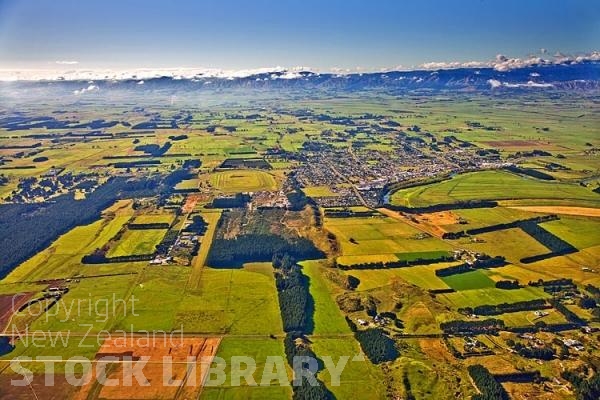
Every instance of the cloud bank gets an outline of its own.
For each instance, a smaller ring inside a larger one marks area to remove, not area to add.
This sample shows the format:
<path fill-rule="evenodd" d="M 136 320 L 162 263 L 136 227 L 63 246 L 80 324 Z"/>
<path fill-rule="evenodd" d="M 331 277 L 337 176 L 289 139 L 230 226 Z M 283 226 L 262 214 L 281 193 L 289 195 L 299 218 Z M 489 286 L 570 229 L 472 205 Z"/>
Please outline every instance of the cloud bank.
<path fill-rule="evenodd" d="M 421 64 L 419 67 L 423 69 L 446 69 L 469 68 L 492 68 L 499 72 L 504 72 L 516 69 L 534 66 L 553 65 L 566 65 L 591 61 L 600 61 L 600 51 L 595 51 L 577 56 L 566 55 L 558 52 L 551 58 L 546 58 L 535 56 L 530 56 L 526 58 L 510 58 L 499 53 L 493 60 L 483 62 L 479 61 L 455 62 L 457 61 L 447 62 L 432 62 Z M 542 49 L 541 54 L 547 54 L 546 50 Z"/>
<path fill-rule="evenodd" d="M 318 70 L 312 68 L 300 66 L 289 68 L 279 66 L 237 70 L 233 70 L 210 68 L 157 68 L 119 69 L 86 69 L 73 67 L 78 61 L 55 61 L 56 65 L 71 66 L 69 70 L 51 69 L 0 70 L 0 81 L 77 80 L 84 80 L 88 81 L 97 80 L 135 80 L 140 82 L 162 77 L 169 77 L 175 79 L 200 79 L 204 78 L 225 79 L 235 79 L 266 74 L 267 79 L 300 79 L 307 73 L 319 74 Z M 516 69 L 534 66 L 557 65 L 568 65 L 592 61 L 600 61 L 600 50 L 578 55 L 568 55 L 558 52 L 550 57 L 546 56 L 547 51 L 543 48 L 539 56 L 529 56 L 525 58 L 512 58 L 499 53 L 493 60 L 483 61 L 457 61 L 429 62 L 410 68 L 399 66 L 391 68 L 383 68 L 373 72 L 409 71 L 414 70 L 435 70 L 465 68 L 473 69 L 482 68 L 491 68 L 499 72 L 505 72 Z M 350 69 L 332 68 L 325 72 L 336 74 L 341 77 L 345 75 L 369 72 L 359 67 Z"/>

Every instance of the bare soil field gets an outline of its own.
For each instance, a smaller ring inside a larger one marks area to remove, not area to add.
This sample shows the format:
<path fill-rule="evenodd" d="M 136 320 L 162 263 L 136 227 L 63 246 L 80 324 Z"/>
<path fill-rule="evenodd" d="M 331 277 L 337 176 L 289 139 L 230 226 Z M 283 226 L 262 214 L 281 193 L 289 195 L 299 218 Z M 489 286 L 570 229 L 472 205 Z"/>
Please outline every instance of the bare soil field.
<path fill-rule="evenodd" d="M 0 295 L 0 332 L 4 330 L 6 325 L 10 322 L 12 315 L 23 305 L 32 298 L 35 293 L 32 292 L 28 293 L 23 293 L 4 295 Z"/>
<path fill-rule="evenodd" d="M 415 215 L 415 219 L 421 223 L 427 225 L 431 229 L 435 236 L 441 236 L 448 231 L 442 227 L 444 226 L 451 225 L 455 225 L 459 223 L 460 217 L 450 211 L 443 211 L 441 212 L 436 212 L 432 213 L 420 214 Z"/>
<path fill-rule="evenodd" d="M 521 148 L 529 150 L 533 148 L 538 149 L 544 149 L 548 150 L 560 148 L 561 147 L 546 141 L 530 140 L 497 140 L 489 141 L 481 142 L 489 146 L 506 149 L 517 149 Z"/>
<path fill-rule="evenodd" d="M 181 399 L 198 398 L 201 391 L 207 370 L 219 346 L 221 338 L 195 338 L 187 337 L 183 338 L 175 336 L 171 338 L 158 335 L 156 339 L 144 336 L 134 336 L 114 338 L 106 340 L 96 355 L 96 360 L 106 357 L 116 357 L 118 361 L 108 364 L 106 371 L 107 379 L 117 379 L 120 383 L 114 386 L 100 385 L 96 379 L 92 379 L 90 383 L 82 387 L 75 398 L 82 399 L 98 398 L 115 400 L 120 399 Z M 135 362 L 143 358 L 148 360 L 141 370 L 147 380 L 139 383 L 135 376 Z M 163 358 L 168 356 L 171 364 L 170 369 L 172 375 L 169 379 L 162 377 L 169 368 Z M 96 376 L 95 368 L 99 364 L 95 364 L 90 372 Z M 123 385 L 126 381 L 131 381 L 131 385 Z M 203 362 L 202 357 L 208 357 Z M 133 364 L 127 365 L 130 360 Z M 168 379 L 166 384 L 163 379 Z M 187 359 L 193 357 L 191 361 Z"/>
<path fill-rule="evenodd" d="M 33 375 L 31 383 L 29 387 L 15 386 L 11 384 L 11 380 L 19 380 L 23 379 L 23 375 L 11 374 L 0 374 L 0 400 L 29 400 L 33 399 L 42 400 L 64 400 L 72 397 L 78 388 L 72 385 L 67 382 L 64 375 L 56 374 L 53 376 L 54 382 L 53 386 L 45 386 L 45 374 L 37 374 Z"/>

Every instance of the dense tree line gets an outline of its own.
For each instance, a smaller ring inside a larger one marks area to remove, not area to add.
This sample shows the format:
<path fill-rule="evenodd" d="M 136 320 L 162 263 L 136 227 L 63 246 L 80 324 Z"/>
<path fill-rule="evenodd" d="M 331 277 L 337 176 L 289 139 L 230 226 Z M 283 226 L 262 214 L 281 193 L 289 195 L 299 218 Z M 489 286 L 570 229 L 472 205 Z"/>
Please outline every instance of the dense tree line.
<path fill-rule="evenodd" d="M 387 336 L 381 328 L 371 328 L 364 330 L 358 330 L 353 334 L 360 344 L 363 351 L 372 363 L 377 364 L 388 361 L 394 361 L 399 355 L 394 340 Z"/>
<path fill-rule="evenodd" d="M 468 367 L 468 372 L 480 393 L 473 396 L 472 400 L 509 400 L 508 394 L 502 386 L 484 366 L 480 365 L 472 365 Z"/>
<path fill-rule="evenodd" d="M 477 228 L 470 229 L 465 231 L 467 235 L 474 235 L 493 232 L 496 231 L 522 227 L 523 224 L 538 224 L 540 223 L 558 220 L 559 218 L 558 216 L 553 214 L 553 215 L 540 216 L 527 219 L 513 221 L 511 222 L 498 224 Z"/>
<path fill-rule="evenodd" d="M 465 264 L 461 264 L 459 265 L 446 267 L 435 270 L 435 275 L 439 277 L 445 277 L 457 274 L 465 273 L 473 270 L 471 268 L 469 265 Z"/>
<path fill-rule="evenodd" d="M 474 261 L 470 263 L 466 263 L 454 266 L 451 266 L 438 269 L 435 272 L 436 276 L 443 277 L 464 273 L 472 271 L 476 269 L 501 267 L 506 264 L 505 258 L 502 256 L 497 256 L 493 257 L 487 256 L 483 256 L 483 257 Z"/>
<path fill-rule="evenodd" d="M 578 250 L 570 244 L 533 222 L 528 221 L 519 224 L 520 228 L 554 253 L 561 254 L 567 254 Z"/>
<path fill-rule="evenodd" d="M 599 299 L 600 299 L 600 288 L 597 287 L 591 284 L 587 284 L 584 288 L 585 290 L 591 294 L 594 298 Z"/>
<path fill-rule="evenodd" d="M 512 347 L 519 355 L 526 358 L 537 359 L 548 361 L 555 358 L 555 350 L 551 347 L 534 347 L 526 346 L 521 343 L 517 343 Z"/>
<path fill-rule="evenodd" d="M 494 377 L 499 383 L 506 382 L 516 382 L 520 383 L 535 382 L 539 382 L 543 380 L 540 372 L 536 370 L 531 371 L 517 372 L 510 373 L 496 374 L 495 373 Z"/>
<path fill-rule="evenodd" d="M 428 258 L 419 258 L 412 260 L 402 260 L 381 262 L 359 263 L 349 265 L 337 263 L 337 267 L 342 270 L 355 270 L 378 269 L 386 269 L 401 268 L 416 265 L 426 265 L 451 261 L 455 259 L 449 255 L 447 256 L 443 256 Z"/>
<path fill-rule="evenodd" d="M 322 364 L 310 346 L 304 335 L 312 332 L 314 308 L 314 303 L 309 291 L 309 283 L 308 278 L 302 272 L 300 267 L 290 255 L 285 253 L 278 253 L 273 256 L 272 263 L 275 271 L 276 285 L 278 293 L 280 310 L 284 329 L 287 333 L 284 342 L 284 349 L 289 366 L 294 367 L 294 357 L 310 357 L 319 362 L 318 370 L 322 369 Z M 308 399 L 318 400 L 335 398 L 321 381 L 317 379 L 317 385 L 313 386 L 304 378 L 299 386 L 293 386 L 293 399 L 303 400 Z"/>
<path fill-rule="evenodd" d="M 500 280 L 495 283 L 495 287 L 499 289 L 509 290 L 518 289 L 521 287 L 518 280 L 512 280 L 514 281 L 508 280 Z"/>
<path fill-rule="evenodd" d="M 596 400 L 600 398 L 600 373 L 596 372 L 591 378 L 587 378 L 587 374 L 576 371 L 565 371 L 560 375 L 572 384 L 576 394 L 577 400 Z"/>
<path fill-rule="evenodd" d="M 188 232 L 193 233 L 199 235 L 204 235 L 206 231 L 208 226 L 206 222 L 202 216 L 200 215 L 195 215 L 192 217 L 192 221 L 189 225 L 182 229 L 183 232 Z"/>
<path fill-rule="evenodd" d="M 167 229 L 171 226 L 170 225 L 169 223 L 131 223 L 127 225 L 128 229 L 133 230 L 152 230 Z"/>
<path fill-rule="evenodd" d="M 138 160 L 140 161 L 121 162 L 117 162 L 111 165 L 115 168 L 126 169 L 130 168 L 143 167 L 153 166 L 161 164 L 161 160 Z"/>
<path fill-rule="evenodd" d="M 520 228 L 550 250 L 550 253 L 538 255 L 522 258 L 520 261 L 524 263 L 531 263 L 554 257 L 573 253 L 578 251 L 575 247 L 535 223 L 520 223 Z"/>
<path fill-rule="evenodd" d="M 188 139 L 188 135 L 183 134 L 181 135 L 172 135 L 168 137 L 170 140 L 175 141 L 179 141 L 183 140 Z"/>
<path fill-rule="evenodd" d="M 440 328 L 446 333 L 453 334 L 460 333 L 469 334 L 490 333 L 494 333 L 502 329 L 504 329 L 505 325 L 504 321 L 496 319 L 484 319 L 486 320 L 469 321 L 455 320 L 441 323 Z"/>
<path fill-rule="evenodd" d="M 180 233 L 176 230 L 169 230 L 165 235 L 160 243 L 156 246 L 157 254 L 163 255 L 167 255 L 170 247 L 174 245 Z"/>
<path fill-rule="evenodd" d="M 207 261 L 209 265 L 217 267 L 238 267 L 247 262 L 263 262 L 272 260 L 273 256 L 278 253 L 286 253 L 297 259 L 318 259 L 323 257 L 323 253 L 318 249 L 314 245 L 310 240 L 299 237 L 289 241 L 280 236 L 272 234 L 244 234 L 232 239 L 215 239 L 212 243 Z"/>
<path fill-rule="evenodd" d="M 574 282 L 570 279 L 566 278 L 562 278 L 558 279 L 545 281 L 541 279 L 537 281 L 531 281 L 527 284 L 530 286 L 537 287 L 543 287 L 543 290 L 548 293 L 557 293 L 563 291 L 571 290 L 576 291 L 577 287 Z"/>
<path fill-rule="evenodd" d="M 508 166 L 510 167 L 506 167 L 506 169 L 514 173 L 525 175 L 538 179 L 543 180 L 556 180 L 553 176 L 543 172 L 534 169 L 528 168 L 523 168 L 515 166 Z"/>
<path fill-rule="evenodd" d="M 548 300 L 552 306 L 558 311 L 571 323 L 579 325 L 586 325 L 586 322 L 565 306 L 559 299 L 555 299 Z"/>
<path fill-rule="evenodd" d="M 117 263 L 147 261 L 151 260 L 154 256 L 154 254 L 132 255 L 112 257 L 106 257 L 103 252 L 96 252 L 91 254 L 83 256 L 81 260 L 81 264 L 94 264 Z"/>
<path fill-rule="evenodd" d="M 240 208 L 244 207 L 250 200 L 250 196 L 246 194 L 238 193 L 234 196 L 228 197 L 217 197 L 213 200 L 212 205 L 213 208 Z"/>
<path fill-rule="evenodd" d="M 375 211 L 370 210 L 368 211 L 363 211 L 341 210 L 324 210 L 324 217 L 337 218 L 362 217 L 369 217 L 379 214 Z"/>
<path fill-rule="evenodd" d="M 308 203 L 308 199 L 306 195 L 302 191 L 298 190 L 291 191 L 285 195 L 290 203 L 290 210 L 295 211 L 299 211 L 303 209 Z"/>
<path fill-rule="evenodd" d="M 116 177 L 112 178 L 81 200 L 75 200 L 72 194 L 61 195 L 50 202 L 31 204 L 0 204 L 0 277 L 4 276 L 16 266 L 37 253 L 49 245 L 59 236 L 67 232 L 78 225 L 88 224 L 100 218 L 102 210 L 113 204 L 115 200 L 122 198 L 148 197 L 158 195 L 168 195 L 172 186 L 172 176 L 165 177 L 158 175 L 149 178 L 131 179 L 123 177 Z M 176 178 L 180 174 L 171 174 Z"/>
<path fill-rule="evenodd" d="M 167 141 L 162 147 L 157 144 L 149 144 L 139 145 L 134 148 L 135 151 L 141 151 L 151 156 L 155 157 L 159 157 L 163 155 L 171 148 L 172 144 Z"/>
<path fill-rule="evenodd" d="M 497 315 L 514 312 L 536 310 L 550 308 L 552 307 L 543 299 L 532 299 L 534 300 L 523 301 L 512 303 L 503 303 L 495 305 L 482 305 L 472 308 L 468 307 L 459 309 L 458 311 L 466 314 L 487 315 L 485 316 L 493 315 Z"/>
<path fill-rule="evenodd" d="M 303 274 L 300 266 L 296 264 L 292 256 L 286 253 L 273 255 L 273 266 L 275 270 L 275 275 L 276 287 L 278 292 L 280 309 L 285 332 L 294 332 L 310 333 L 312 329 L 312 318 L 314 311 L 314 303 L 309 291 L 309 281 L 307 276 Z"/>

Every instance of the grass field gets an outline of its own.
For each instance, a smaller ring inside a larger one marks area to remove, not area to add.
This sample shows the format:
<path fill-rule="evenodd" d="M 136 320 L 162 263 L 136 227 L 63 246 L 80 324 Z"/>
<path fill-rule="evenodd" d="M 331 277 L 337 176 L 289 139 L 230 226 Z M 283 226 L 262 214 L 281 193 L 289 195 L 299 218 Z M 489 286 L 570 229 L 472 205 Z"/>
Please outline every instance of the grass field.
<path fill-rule="evenodd" d="M 532 287 L 526 287 L 521 289 L 509 290 L 505 290 L 493 288 L 489 288 L 468 290 L 463 290 L 453 293 L 444 294 L 437 296 L 457 308 L 468 307 L 473 307 L 486 304 L 493 305 L 504 303 L 511 303 L 542 298 L 549 298 L 550 296 L 541 289 Z"/>
<path fill-rule="evenodd" d="M 326 186 L 310 186 L 312 187 L 307 187 L 302 189 L 306 196 L 313 197 L 324 197 L 339 196 L 328 187 Z"/>
<path fill-rule="evenodd" d="M 188 180 L 184 180 L 178 184 L 174 187 L 178 190 L 197 189 L 200 182 L 200 180 L 198 179 L 186 179 Z"/>
<path fill-rule="evenodd" d="M 507 313 L 498 316 L 496 317 L 504 321 L 507 326 L 513 326 L 518 327 L 532 325 L 541 320 L 547 324 L 553 324 L 566 323 L 567 321 L 562 314 L 554 309 L 548 309 L 543 311 L 548 313 L 548 315 L 541 317 L 536 316 L 533 311 L 526 311 Z"/>
<path fill-rule="evenodd" d="M 270 263 L 265 263 L 261 265 L 253 264 L 251 269 L 216 269 L 204 267 L 201 276 L 200 285 L 194 289 L 189 289 L 183 297 L 175 313 L 175 326 L 180 327 L 189 332 L 245 334 L 277 334 L 282 332 L 282 325 L 279 309 L 277 293 Z M 181 291 L 183 286 L 175 285 L 172 290 Z"/>
<path fill-rule="evenodd" d="M 491 288 L 495 287 L 494 282 L 486 275 L 480 271 L 472 271 L 464 273 L 453 275 L 441 278 L 448 286 L 458 291 L 466 290 L 479 289 Z"/>
<path fill-rule="evenodd" d="M 107 254 L 108 257 L 113 257 L 135 255 L 153 254 L 156 250 L 156 246 L 160 243 L 167 231 L 164 229 L 144 229 L 142 230 L 126 230 L 118 242 Z"/>
<path fill-rule="evenodd" d="M 319 261 L 306 261 L 301 263 L 304 274 L 309 277 L 309 289 L 314 301 L 315 306 L 314 319 L 314 334 L 349 333 L 349 328 L 341 312 L 332 297 L 332 292 L 331 282 L 322 276 L 321 268 L 323 268 Z"/>
<path fill-rule="evenodd" d="M 369 270 L 356 270 L 346 271 L 347 274 L 359 278 L 361 282 L 358 289 L 364 291 L 389 285 L 395 279 L 399 278 L 425 289 L 445 289 L 449 286 L 441 279 L 435 275 L 435 270 L 453 264 L 445 263 L 437 264 L 423 266 L 413 266 L 404 268 Z"/>
<path fill-rule="evenodd" d="M 507 260 L 514 263 L 518 263 L 521 258 L 535 255 L 549 253 L 548 249 L 532 237 L 519 228 L 511 228 L 513 229 L 500 230 L 482 234 L 476 236 L 479 242 L 461 242 L 462 246 L 473 251 L 485 253 L 491 255 L 500 255 L 505 256 Z"/>
<path fill-rule="evenodd" d="M 138 284 L 133 288 L 132 296 L 136 301 L 136 307 L 135 311 L 137 315 L 129 314 L 123 317 L 118 324 L 118 329 L 137 330 L 158 330 L 169 331 L 176 328 L 174 321 L 176 312 L 183 297 L 183 291 L 179 288 L 184 287 L 191 271 L 189 267 L 167 266 L 153 266 L 144 269 Z"/>
<path fill-rule="evenodd" d="M 215 234 L 218 222 L 221 216 L 221 210 L 204 210 L 200 213 L 202 217 L 207 224 L 207 229 L 201 240 L 200 248 L 197 255 L 194 259 L 192 263 L 193 272 L 190 276 L 187 287 L 193 289 L 197 287 L 200 283 L 203 268 L 205 267 L 211 244 Z"/>
<path fill-rule="evenodd" d="M 409 253 L 447 251 L 451 249 L 450 245 L 434 237 L 419 238 L 420 231 L 407 224 L 388 217 L 376 217 L 356 218 L 325 218 L 325 228 L 334 234 L 341 246 L 342 256 L 362 256 L 385 255 L 388 260 L 391 253 L 398 258 L 400 253 Z"/>
<path fill-rule="evenodd" d="M 335 294 L 339 292 L 328 279 L 323 276 L 323 263 L 318 261 L 306 261 L 301 263 L 304 272 L 310 279 L 310 292 L 315 302 L 314 325 L 314 336 L 310 337 L 313 349 L 319 358 L 326 356 L 332 357 L 332 361 L 337 365 L 342 355 L 350 358 L 340 378 L 340 386 L 332 386 L 331 377 L 327 371 L 323 371 L 319 376 L 333 393 L 339 398 L 346 398 L 350 395 L 360 398 L 385 398 L 381 371 L 365 359 L 360 361 L 352 361 L 353 357 L 359 354 L 361 350 L 334 299 Z M 325 337 L 328 335 L 341 335 L 338 337 Z"/>
<path fill-rule="evenodd" d="M 452 213 L 457 216 L 468 222 L 467 224 L 455 224 L 441 225 L 449 231 L 458 231 L 467 229 L 471 229 L 498 224 L 503 223 L 507 223 L 522 219 L 530 218 L 535 215 L 521 210 L 502 207 L 496 207 L 492 208 L 485 208 L 465 209 L 453 210 Z"/>
<path fill-rule="evenodd" d="M 225 337 L 222 341 L 216 356 L 222 358 L 227 362 L 225 383 L 216 387 L 204 387 L 200 396 L 200 400 L 234 400 L 243 399 L 270 400 L 287 399 L 291 398 L 292 390 L 291 386 L 280 386 L 276 380 L 272 381 L 270 386 L 249 386 L 245 380 L 241 379 L 241 386 L 233 386 L 231 379 L 231 358 L 239 356 L 251 357 L 256 363 L 256 370 L 253 374 L 253 378 L 259 385 L 266 367 L 269 374 L 274 371 L 273 365 L 267 365 L 267 358 L 275 356 L 282 357 L 286 363 L 284 354 L 283 343 L 281 339 L 270 339 Z M 286 365 L 286 370 L 277 372 L 283 382 L 288 382 L 292 380 L 291 371 Z"/>
<path fill-rule="evenodd" d="M 166 223 L 171 224 L 175 218 L 175 215 L 171 213 L 154 213 L 150 214 L 146 214 L 138 215 L 133 219 L 133 223 L 138 224 L 161 223 Z"/>
<path fill-rule="evenodd" d="M 564 216 L 559 220 L 541 224 L 541 226 L 579 249 L 583 249 L 595 246 L 600 245 L 600 218 L 580 217 L 568 217 Z"/>
<path fill-rule="evenodd" d="M 279 184 L 274 175 L 263 171 L 253 170 L 229 170 L 214 173 L 210 175 L 209 179 L 210 185 L 221 192 L 228 193 L 267 191 L 277 190 Z"/>
<path fill-rule="evenodd" d="M 458 175 L 443 182 L 399 190 L 392 195 L 391 200 L 392 204 L 411 207 L 419 207 L 437 204 L 453 203 L 468 200 L 497 200 L 520 199 L 532 200 L 541 199 L 549 199 L 565 201 L 584 200 L 596 202 L 600 201 L 598 195 L 578 185 L 554 182 L 547 182 L 525 177 L 502 171 L 484 171 Z"/>
<path fill-rule="evenodd" d="M 135 312 L 135 306 L 127 302 L 133 285 L 138 275 L 125 275 L 123 276 L 110 276 L 82 279 L 77 283 L 71 284 L 69 292 L 47 313 L 39 317 L 31 326 L 30 330 L 74 332 L 84 333 L 90 328 L 94 333 L 104 329 L 111 329 L 120 319 Z"/>

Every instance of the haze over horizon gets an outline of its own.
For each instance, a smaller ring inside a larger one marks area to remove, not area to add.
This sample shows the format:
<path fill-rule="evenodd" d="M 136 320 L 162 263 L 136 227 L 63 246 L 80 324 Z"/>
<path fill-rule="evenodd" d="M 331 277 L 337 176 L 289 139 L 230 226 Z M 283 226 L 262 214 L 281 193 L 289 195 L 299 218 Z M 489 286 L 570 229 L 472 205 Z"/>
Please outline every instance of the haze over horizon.
<path fill-rule="evenodd" d="M 62 0 L 56 1 L 36 0 L 28 1 L 0 0 L 0 70 L 105 70 L 195 68 L 208 68 L 232 71 L 280 66 L 284 67 L 305 66 L 322 71 L 378 71 L 384 69 L 410 69 L 442 62 L 449 65 L 475 61 L 485 65 L 499 54 L 526 59 L 532 56 L 547 59 L 569 55 L 576 56 L 594 51 L 600 40 L 600 9 L 587 1 L 507 1 L 498 5 L 486 0 L 468 0 L 456 5 L 432 0 L 402 2 L 384 1 L 374 6 L 358 1 L 291 1 L 275 4 L 265 1 L 248 4 L 236 0 L 196 2 L 182 1 L 173 4 L 154 0 L 123 2 L 112 0 L 96 3 Z"/>

